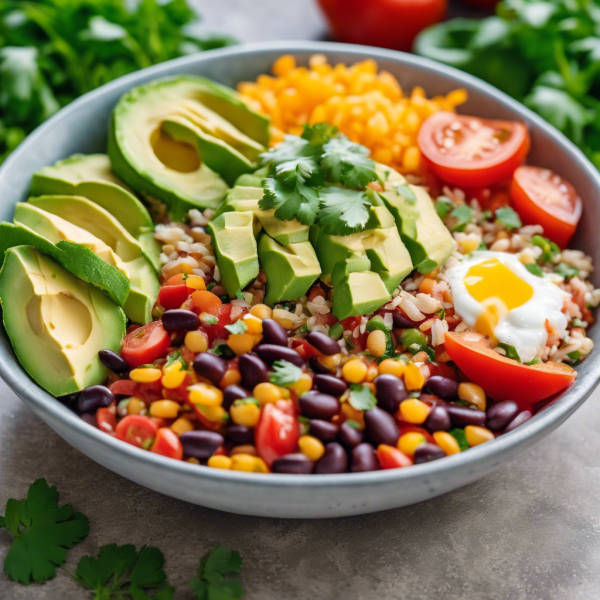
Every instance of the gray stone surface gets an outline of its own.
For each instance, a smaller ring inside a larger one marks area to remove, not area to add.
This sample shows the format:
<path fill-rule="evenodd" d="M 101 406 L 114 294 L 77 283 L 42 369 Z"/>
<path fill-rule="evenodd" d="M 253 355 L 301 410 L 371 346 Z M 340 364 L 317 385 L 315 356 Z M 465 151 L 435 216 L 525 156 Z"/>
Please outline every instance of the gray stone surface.
<path fill-rule="evenodd" d="M 225 514 L 180 502 L 140 487 L 102 468 L 68 446 L 16 398 L 0 380 L 0 508 L 11 497 L 23 497 L 31 481 L 41 476 L 59 487 L 61 498 L 90 517 L 91 534 L 69 554 L 67 568 L 73 570 L 81 554 L 95 553 L 101 544 L 112 543 L 155 544 L 164 551 L 169 581 L 177 587 L 176 599 L 186 600 L 195 598 L 188 585 L 201 556 L 217 542 L 240 551 L 244 559 L 243 578 L 249 600 L 416 600 L 436 598 L 470 600 L 586 600 L 597 598 L 600 584 L 600 481 L 597 457 L 600 453 L 599 391 L 558 431 L 506 468 L 466 488 L 416 506 L 361 517 L 321 521 L 271 520 Z M 310 0 L 197 0 L 208 28 L 231 32 L 241 40 L 323 38 L 326 28 Z M 0 574 L 1 600 L 76 600 L 90 597 L 61 572 L 56 579 L 41 586 L 21 587 Z M 0 529 L 0 562 L 4 560 L 10 541 L 9 532 Z"/>

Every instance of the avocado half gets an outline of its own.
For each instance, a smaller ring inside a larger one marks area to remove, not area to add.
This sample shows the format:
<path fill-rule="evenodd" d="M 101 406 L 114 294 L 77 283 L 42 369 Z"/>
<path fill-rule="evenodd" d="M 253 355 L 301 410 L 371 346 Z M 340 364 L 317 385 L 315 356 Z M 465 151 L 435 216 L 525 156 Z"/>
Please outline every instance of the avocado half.
<path fill-rule="evenodd" d="M 269 119 L 253 111 L 241 102 L 233 90 L 200 77 L 179 76 L 171 78 L 159 80 L 134 88 L 120 99 L 113 112 L 110 128 L 108 152 L 114 172 L 128 185 L 142 195 L 159 200 L 165 204 L 172 219 L 180 221 L 191 208 L 215 208 L 225 196 L 228 188 L 241 175 L 257 169 L 260 153 L 266 150 L 269 138 Z"/>
<path fill-rule="evenodd" d="M 74 276 L 57 262 L 30 246 L 17 246 L 7 250 L 0 274 L 0 300 L 4 325 L 18 359 L 23 367 L 39 385 L 56 397 L 77 392 L 91 385 L 102 383 L 108 374 L 99 360 L 98 353 L 101 349 L 119 350 L 121 341 L 126 332 L 126 319 L 122 310 L 103 293 Z"/>

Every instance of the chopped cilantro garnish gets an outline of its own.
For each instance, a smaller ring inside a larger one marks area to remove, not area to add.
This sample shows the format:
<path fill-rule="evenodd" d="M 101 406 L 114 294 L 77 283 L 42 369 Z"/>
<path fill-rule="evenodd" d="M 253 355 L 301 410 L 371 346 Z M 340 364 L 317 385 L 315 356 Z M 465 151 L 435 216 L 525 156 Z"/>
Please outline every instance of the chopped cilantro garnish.
<path fill-rule="evenodd" d="M 543 263 L 551 261 L 553 257 L 559 254 L 560 250 L 558 246 L 553 242 L 547 238 L 539 235 L 534 235 L 531 240 L 534 245 L 539 247 L 543 250 L 539 260 Z"/>
<path fill-rule="evenodd" d="M 370 388 L 361 384 L 350 384 L 350 392 L 348 401 L 353 408 L 360 411 L 372 410 L 376 405 L 377 401 Z"/>
<path fill-rule="evenodd" d="M 210 291 L 217 286 L 217 283 L 213 281 L 207 285 L 207 291 Z"/>
<path fill-rule="evenodd" d="M 587 323 L 578 318 L 573 318 L 571 322 L 571 327 L 578 327 L 585 328 L 587 327 Z"/>
<path fill-rule="evenodd" d="M 554 267 L 554 272 L 559 275 L 565 278 L 565 279 L 569 279 L 579 274 L 579 270 L 574 267 L 561 262 Z"/>
<path fill-rule="evenodd" d="M 458 443 L 460 450 L 463 451 L 469 449 L 469 445 L 466 438 L 466 435 L 463 429 L 456 428 L 448 432 L 455 438 Z"/>
<path fill-rule="evenodd" d="M 236 292 L 236 298 L 240 300 L 245 300 L 244 296 L 241 289 L 238 289 Z"/>
<path fill-rule="evenodd" d="M 441 320 L 445 319 L 446 313 L 445 309 L 442 307 L 435 312 L 435 315 Z"/>
<path fill-rule="evenodd" d="M 447 196 L 441 196 L 437 198 L 435 205 L 436 211 L 439 217 L 443 219 L 453 210 L 454 206 L 452 202 Z"/>
<path fill-rule="evenodd" d="M 332 138 L 323 145 L 323 152 L 321 164 L 330 181 L 334 183 L 340 183 L 350 188 L 363 188 L 369 183 L 377 179 L 374 161 L 368 157 L 369 149 L 352 141 L 342 134 Z"/>
<path fill-rule="evenodd" d="M 354 429 L 358 429 L 359 430 L 362 428 L 360 424 L 357 421 L 349 419 L 350 420 L 345 421 L 346 424 Z"/>
<path fill-rule="evenodd" d="M 537 276 L 542 277 L 543 277 L 543 271 L 539 265 L 535 263 L 531 263 L 533 264 L 529 264 L 525 265 L 526 269 L 531 273 Z"/>
<path fill-rule="evenodd" d="M 492 211 L 488 209 L 487 209 L 482 212 L 481 216 L 483 220 L 487 221 L 491 219 L 493 215 Z"/>
<path fill-rule="evenodd" d="M 425 345 L 421 346 L 420 351 L 422 351 L 426 353 L 430 361 L 433 362 L 435 361 L 435 350 L 428 345 Z"/>
<path fill-rule="evenodd" d="M 303 373 L 302 369 L 295 365 L 284 360 L 273 362 L 273 372 L 269 373 L 269 381 L 274 384 L 280 386 L 286 386 L 294 384 L 299 380 Z"/>
<path fill-rule="evenodd" d="M 219 320 L 216 316 L 208 313 L 202 313 L 200 316 L 200 320 L 203 325 L 208 326 L 217 324 Z"/>
<path fill-rule="evenodd" d="M 478 251 L 483 251 L 487 250 L 487 248 L 486 244 L 482 241 L 477 248 Z"/>
<path fill-rule="evenodd" d="M 344 338 L 344 339 L 349 349 L 351 350 L 355 348 L 355 346 L 350 340 L 349 336 L 348 336 Z"/>
<path fill-rule="evenodd" d="M 347 235 L 362 230 L 369 219 L 369 206 L 371 205 L 366 192 L 332 186 L 319 190 L 321 200 L 319 212 L 319 225 L 322 233 L 333 235 Z"/>
<path fill-rule="evenodd" d="M 505 351 L 506 357 L 517 361 L 518 362 L 522 362 L 520 357 L 517 351 L 514 346 L 508 344 L 502 343 L 498 343 L 498 347 L 502 348 Z"/>
<path fill-rule="evenodd" d="M 540 363 L 542 361 L 538 358 L 534 358 L 534 359 L 528 362 L 524 363 L 525 365 L 530 366 Z"/>
<path fill-rule="evenodd" d="M 307 323 L 305 323 L 299 327 L 296 331 L 297 334 L 301 334 L 309 332 L 308 331 L 308 327 Z"/>
<path fill-rule="evenodd" d="M 458 220 L 456 224 L 452 230 L 454 232 L 463 231 L 467 224 L 471 222 L 473 213 L 473 209 L 466 204 L 455 207 L 450 214 L 450 216 Z"/>
<path fill-rule="evenodd" d="M 405 198 L 408 204 L 413 205 L 417 203 L 417 198 L 414 192 L 408 184 L 400 184 L 395 187 L 397 193 Z"/>
<path fill-rule="evenodd" d="M 495 216 L 496 220 L 505 225 L 508 230 L 516 229 L 522 227 L 522 222 L 517 212 L 509 206 L 496 209 Z"/>
<path fill-rule="evenodd" d="M 246 323 L 240 319 L 232 324 L 224 326 L 229 333 L 234 334 L 241 334 L 246 333 L 247 329 L 248 329 Z"/>
<path fill-rule="evenodd" d="M 58 506 L 58 493 L 55 486 L 50 487 L 44 479 L 39 479 L 30 485 L 26 499 L 21 500 L 11 499 L 7 501 L 4 517 L 0 517 L 0 528 L 5 528 L 12 532 L 14 540 L 4 560 L 4 572 L 11 578 L 23 584 L 28 584 L 33 581 L 42 582 L 52 578 L 56 575 L 56 568 L 65 562 L 67 550 L 86 536 L 89 530 L 88 519 L 81 513 L 74 513 L 70 505 Z"/>
<path fill-rule="evenodd" d="M 190 585 L 197 595 L 198 600 L 237 600 L 243 597 L 245 593 L 239 578 L 231 575 L 240 573 L 242 560 L 238 552 L 229 550 L 221 545 L 217 545 L 201 559 L 197 575 L 191 580 Z"/>
<path fill-rule="evenodd" d="M 211 352 L 212 353 L 225 359 L 234 358 L 235 354 L 227 344 L 223 343 L 216 346 Z"/>
<path fill-rule="evenodd" d="M 256 398 L 252 397 L 248 397 L 246 398 L 238 399 L 234 401 L 233 405 L 238 406 L 248 404 L 253 404 L 260 407 L 260 403 L 259 402 Z M 200 408 L 200 405 L 196 405 L 199 406 Z"/>
<path fill-rule="evenodd" d="M 183 370 L 188 370 L 188 365 L 184 358 L 183 358 L 182 354 L 180 350 L 177 350 L 168 355 L 166 365 L 168 367 L 176 362 L 180 362 Z"/>

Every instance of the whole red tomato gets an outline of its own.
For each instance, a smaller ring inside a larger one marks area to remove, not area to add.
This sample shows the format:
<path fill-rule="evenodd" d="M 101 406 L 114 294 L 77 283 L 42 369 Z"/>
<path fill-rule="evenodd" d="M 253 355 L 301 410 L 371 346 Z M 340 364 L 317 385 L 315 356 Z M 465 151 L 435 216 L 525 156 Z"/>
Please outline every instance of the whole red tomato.
<path fill-rule="evenodd" d="M 327 18 L 334 34 L 339 41 L 407 51 L 411 50 L 413 40 L 421 30 L 444 19 L 448 0 L 319 0 L 319 3 Z"/>

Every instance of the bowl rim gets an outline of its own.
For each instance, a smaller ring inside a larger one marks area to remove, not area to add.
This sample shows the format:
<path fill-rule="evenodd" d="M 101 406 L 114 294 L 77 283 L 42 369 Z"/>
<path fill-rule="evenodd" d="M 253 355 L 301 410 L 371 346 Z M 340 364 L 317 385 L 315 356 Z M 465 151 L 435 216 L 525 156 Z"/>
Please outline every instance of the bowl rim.
<path fill-rule="evenodd" d="M 76 430 L 81 436 L 90 438 L 113 454 L 114 458 L 141 463 L 157 469 L 157 476 L 164 467 L 180 475 L 205 478 L 216 483 L 246 484 L 251 482 L 261 486 L 293 488 L 300 486 L 316 488 L 374 484 L 386 482 L 400 482 L 458 470 L 516 449 L 529 439 L 539 439 L 544 431 L 559 425 L 586 400 L 600 380 L 600 363 L 596 367 L 592 355 L 582 364 L 575 384 L 553 403 L 518 428 L 494 440 L 492 444 L 484 444 L 440 460 L 413 466 L 409 469 L 393 469 L 368 472 L 319 475 L 258 474 L 207 468 L 199 469 L 197 465 L 175 460 L 143 450 L 123 442 L 88 424 L 75 413 L 36 384 L 22 368 L 10 350 L 0 354 L 0 375 L 15 393 L 51 421 L 55 419 L 66 420 L 65 425 Z M 317 41 L 275 41 L 243 44 L 204 52 L 172 60 L 126 75 L 80 97 L 62 109 L 32 132 L 12 154 L 0 168 L 0 179 L 20 157 L 27 154 L 48 129 L 54 126 L 81 105 L 124 84 L 133 86 L 152 75 L 157 78 L 169 74 L 173 67 L 185 68 L 218 58 L 227 58 L 265 54 L 329 53 L 336 52 L 355 57 L 357 61 L 370 58 L 386 60 L 407 65 L 434 75 L 453 78 L 456 82 L 489 96 L 493 95 L 498 101 L 555 139 L 566 153 L 572 154 L 591 177 L 600 192 L 600 174 L 577 147 L 560 132 L 526 107 L 499 90 L 475 77 L 451 67 L 411 54 L 367 46 Z"/>

